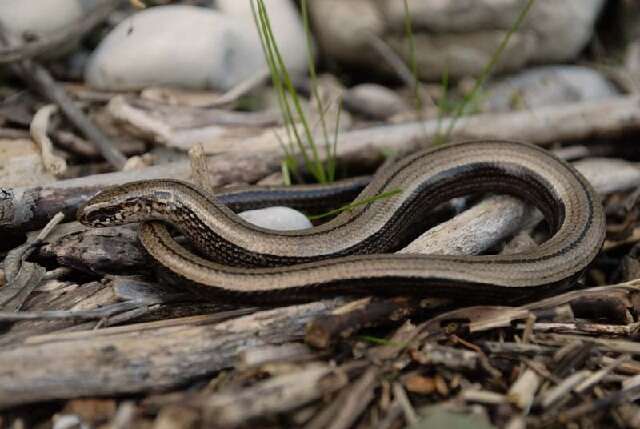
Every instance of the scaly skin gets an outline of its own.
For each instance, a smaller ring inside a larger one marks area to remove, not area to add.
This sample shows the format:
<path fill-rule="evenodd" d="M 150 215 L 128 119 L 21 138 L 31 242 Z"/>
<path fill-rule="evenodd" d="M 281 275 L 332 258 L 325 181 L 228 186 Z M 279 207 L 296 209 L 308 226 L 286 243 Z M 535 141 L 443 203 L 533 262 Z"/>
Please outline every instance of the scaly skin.
<path fill-rule="evenodd" d="M 325 224 L 302 231 L 271 231 L 247 223 L 213 197 L 184 182 L 159 180 L 131 183 L 101 193 L 79 210 L 79 221 L 94 226 L 141 222 L 140 238 L 147 251 L 161 264 L 179 276 L 203 287 L 234 294 L 257 294 L 285 300 L 297 295 L 325 296 L 329 293 L 417 293 L 422 295 L 468 297 L 499 302 L 508 298 L 523 298 L 552 291 L 574 280 L 595 259 L 604 239 L 605 221 L 600 200 L 586 179 L 572 167 L 543 149 L 524 143 L 497 141 L 473 141 L 443 146 L 416 153 L 378 172 L 356 199 L 360 200 L 397 189 L 401 192 L 342 213 Z M 454 197 L 483 191 L 512 194 L 536 205 L 543 213 L 554 233 L 548 241 L 528 253 L 512 255 L 455 256 L 390 254 L 421 234 L 428 218 L 427 211 Z M 331 198 L 331 187 L 350 184 L 259 191 L 255 203 L 270 192 L 281 192 L 280 203 L 310 199 L 320 190 Z M 171 223 L 190 239 L 197 248 L 216 261 L 206 260 L 189 252 L 173 240 L 162 222 Z"/>

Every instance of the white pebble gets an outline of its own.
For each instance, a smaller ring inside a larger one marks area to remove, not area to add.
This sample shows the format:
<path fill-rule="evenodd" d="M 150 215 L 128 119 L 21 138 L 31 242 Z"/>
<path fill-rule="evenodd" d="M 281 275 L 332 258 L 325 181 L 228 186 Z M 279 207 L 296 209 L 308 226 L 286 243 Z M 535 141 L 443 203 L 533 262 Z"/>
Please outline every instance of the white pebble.
<path fill-rule="evenodd" d="M 282 206 L 269 207 L 269 208 L 254 210 L 249 210 L 239 213 L 239 216 L 248 222 L 263 228 L 281 231 L 306 229 L 312 227 L 311 223 L 305 215 L 294 209 Z"/>
<path fill-rule="evenodd" d="M 209 8 L 181 5 L 157 6 L 136 13 L 123 21 L 110 32 L 91 55 L 85 73 L 85 81 L 93 88 L 115 90 L 135 90 L 153 86 L 172 86 L 184 88 L 226 90 L 267 67 L 253 18 L 250 12 L 248 0 L 244 0 L 232 7 L 227 1 L 217 5 L 221 10 L 213 10 Z M 290 0 L 279 0 L 267 3 L 274 32 L 286 64 L 294 71 L 306 68 L 306 44 L 300 18 Z"/>

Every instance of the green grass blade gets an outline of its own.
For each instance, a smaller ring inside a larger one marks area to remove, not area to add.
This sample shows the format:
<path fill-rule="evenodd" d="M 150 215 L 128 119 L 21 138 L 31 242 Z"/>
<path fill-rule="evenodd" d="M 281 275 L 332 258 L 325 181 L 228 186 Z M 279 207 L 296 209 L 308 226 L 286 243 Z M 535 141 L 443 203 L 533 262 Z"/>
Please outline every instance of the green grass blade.
<path fill-rule="evenodd" d="M 368 204 L 375 201 L 382 199 L 388 198 L 398 194 L 402 192 L 401 188 L 388 191 L 360 200 L 357 200 L 339 208 L 321 214 L 308 216 L 309 220 L 315 220 L 320 219 L 338 214 L 344 211 L 351 210 L 357 207 Z"/>
<path fill-rule="evenodd" d="M 416 108 L 422 117 L 423 105 L 423 101 L 420 93 L 419 86 L 418 72 L 416 55 L 415 42 L 413 35 L 412 24 L 412 20 L 408 4 L 408 0 L 403 0 L 404 4 L 405 26 L 405 32 L 409 45 L 409 53 L 410 67 L 413 78 L 413 88 L 416 105 Z"/>
<path fill-rule="evenodd" d="M 280 51 L 277 45 L 270 25 L 266 25 L 264 28 L 268 35 L 268 40 L 272 41 L 271 46 L 273 54 L 283 79 L 283 82 L 291 98 L 296 111 L 298 120 L 302 124 L 307 143 L 312 153 L 312 163 L 309 164 L 312 166 L 312 171 L 320 183 L 326 183 L 326 176 L 324 173 L 317 148 L 314 142 L 313 136 L 296 91 Z M 268 23 L 269 20 L 263 0 L 259 1 L 259 12 L 262 13 L 264 21 Z M 301 150 L 304 150 L 305 146 L 301 138 L 299 139 Z"/>
<path fill-rule="evenodd" d="M 531 8 L 535 2 L 535 0 L 529 0 L 518 16 L 516 20 L 501 42 L 497 50 L 495 51 L 490 60 L 485 66 L 480 76 L 476 81 L 470 93 L 465 97 L 463 101 L 456 110 L 450 122 L 444 137 L 444 141 L 448 140 L 458 120 L 464 112 L 466 107 L 476 95 L 480 89 L 484 84 L 492 72 L 509 42 L 513 34 L 519 29 Z"/>

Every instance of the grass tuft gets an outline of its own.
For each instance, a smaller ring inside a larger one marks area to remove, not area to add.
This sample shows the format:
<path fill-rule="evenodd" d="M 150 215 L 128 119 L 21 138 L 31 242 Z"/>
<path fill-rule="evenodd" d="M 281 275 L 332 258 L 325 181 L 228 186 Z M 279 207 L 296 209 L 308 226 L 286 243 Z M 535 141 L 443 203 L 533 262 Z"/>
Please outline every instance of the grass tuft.
<path fill-rule="evenodd" d="M 325 157 L 321 157 L 319 149 L 307 117 L 302 108 L 301 98 L 295 88 L 274 36 L 264 0 L 251 0 L 251 5 L 265 58 L 270 72 L 273 85 L 278 97 L 279 106 L 281 111 L 286 132 L 286 141 L 278 136 L 284 155 L 282 169 L 286 182 L 291 183 L 291 175 L 301 176 L 299 158 L 301 156 L 305 168 L 314 178 L 319 183 L 328 183 L 335 180 L 337 135 L 337 131 L 332 144 L 330 140 L 325 116 L 326 108 L 323 104 L 317 86 L 317 79 L 312 51 L 313 47 L 306 0 L 301 0 L 301 6 L 308 53 L 308 64 L 312 93 L 318 112 L 325 145 Z"/>
<path fill-rule="evenodd" d="M 443 136 L 438 132 L 435 139 L 436 144 L 446 143 L 449 139 L 454 128 L 457 122 L 464 114 L 467 110 L 468 106 L 476 101 L 480 93 L 482 88 L 492 73 L 495 67 L 502 55 L 512 36 L 521 26 L 528 13 L 536 0 L 529 0 L 519 14 L 516 20 L 509 30 L 492 56 L 473 86 L 471 91 L 464 97 L 455 110 L 447 128 Z M 439 103 L 439 106 L 444 106 L 444 103 Z M 445 87 L 445 98 L 446 96 L 446 85 Z"/>

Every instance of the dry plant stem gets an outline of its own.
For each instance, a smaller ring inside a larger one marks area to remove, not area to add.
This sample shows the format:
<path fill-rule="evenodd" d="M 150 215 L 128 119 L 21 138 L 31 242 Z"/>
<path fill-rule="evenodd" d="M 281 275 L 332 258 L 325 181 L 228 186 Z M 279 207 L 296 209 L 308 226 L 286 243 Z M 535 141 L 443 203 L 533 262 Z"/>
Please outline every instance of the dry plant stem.
<path fill-rule="evenodd" d="M 312 318 L 331 310 L 340 304 L 341 300 L 328 300 L 319 302 L 265 311 L 219 323 L 215 316 L 207 324 L 206 317 L 180 319 L 66 334 L 52 334 L 28 339 L 25 344 L 0 349 L 0 408 L 36 401 L 97 395 L 111 395 L 164 389 L 181 385 L 198 377 L 202 377 L 234 364 L 239 353 L 259 345 L 274 344 L 298 340 L 303 336 L 305 324 Z M 43 361 L 42 356 L 55 356 L 57 358 Z"/>
<path fill-rule="evenodd" d="M 58 130 L 53 133 L 54 140 L 59 147 L 79 156 L 89 158 L 101 158 L 100 152 L 91 143 L 71 132 L 63 130 Z M 146 144 L 140 140 L 127 139 L 129 140 L 119 140 L 114 142 L 120 151 L 125 155 L 139 155 L 146 151 Z"/>
<path fill-rule="evenodd" d="M 533 312 L 556 307 L 569 303 L 573 303 L 586 297 L 596 300 L 599 297 L 606 298 L 616 297 L 621 301 L 632 307 L 632 297 L 640 292 L 640 281 L 636 280 L 630 282 L 607 286 L 567 292 L 563 294 L 551 297 L 519 307 L 479 306 L 453 310 L 435 317 L 419 325 L 414 341 L 418 343 L 451 335 L 447 331 L 447 327 L 450 321 L 468 320 L 465 328 L 471 333 L 476 333 L 500 327 L 509 327 L 515 320 L 524 320 Z M 560 341 L 563 346 L 573 340 L 578 342 L 568 352 L 572 355 L 578 354 L 584 338 L 577 335 L 535 334 L 535 342 L 540 346 L 555 345 Z M 611 351 L 634 354 L 640 353 L 640 346 L 636 343 L 620 340 L 607 340 L 591 337 L 590 342 L 597 348 L 606 347 Z M 511 350 L 519 353 L 537 351 L 537 347 L 522 344 L 509 346 L 505 344 L 498 347 L 502 350 Z M 498 346 L 490 344 L 493 348 Z"/>
<path fill-rule="evenodd" d="M 586 370 L 582 370 L 576 372 L 563 380 L 561 383 L 543 393 L 541 397 L 541 404 L 544 409 L 552 407 L 561 399 L 567 396 L 571 395 L 571 391 L 579 384 L 585 380 L 590 374 L 590 372 Z"/>
<path fill-rule="evenodd" d="M 56 176 L 63 175 L 67 169 L 66 161 L 53 153 L 53 145 L 47 134 L 47 130 L 50 122 L 50 118 L 58 109 L 56 105 L 51 104 L 41 107 L 34 116 L 30 126 L 30 131 L 32 139 L 37 143 L 40 148 L 42 158 L 46 171 Z"/>
<path fill-rule="evenodd" d="M 611 408 L 610 407 L 630 401 L 640 392 L 640 384 L 633 387 L 611 393 L 604 397 L 596 400 L 579 405 L 566 411 L 561 412 L 557 418 L 560 422 L 565 424 L 595 411 Z"/>
<path fill-rule="evenodd" d="M 399 401 L 403 410 L 406 424 L 408 425 L 412 425 L 416 423 L 418 419 L 415 411 L 404 389 L 401 384 L 397 382 L 393 384 L 393 389 L 394 395 Z"/>
<path fill-rule="evenodd" d="M 93 10 L 88 14 L 76 22 L 63 28 L 56 33 L 46 38 L 25 43 L 18 46 L 4 47 L 0 48 L 0 63 L 9 63 L 28 59 L 48 51 L 56 47 L 77 39 L 88 32 L 107 17 L 112 11 L 116 9 L 121 1 L 117 0 L 99 0 Z"/>
<path fill-rule="evenodd" d="M 480 353 L 476 351 L 460 349 L 436 344 L 429 342 L 424 345 L 420 351 L 412 351 L 411 356 L 413 360 L 423 365 L 442 365 L 455 371 L 466 370 L 474 370 L 479 367 Z"/>
<path fill-rule="evenodd" d="M 507 396 L 510 402 L 516 406 L 527 415 L 535 397 L 535 395 L 542 381 L 541 377 L 534 370 L 527 368 L 510 388 Z"/>
<path fill-rule="evenodd" d="M 191 164 L 191 174 L 193 182 L 205 190 L 212 193 L 215 191 L 215 187 L 211 183 L 211 176 L 207 164 L 207 159 L 204 153 L 204 150 L 201 144 L 196 144 L 188 151 Z"/>

